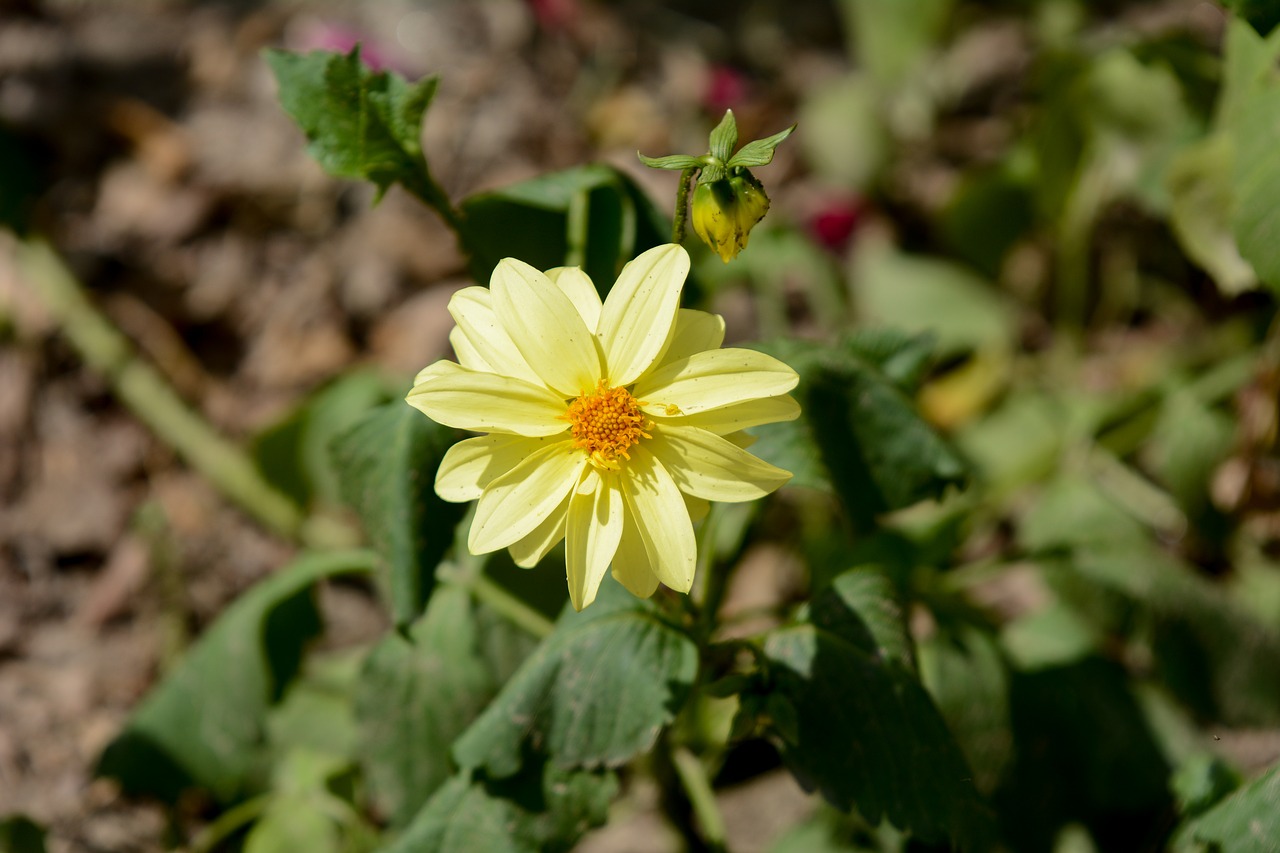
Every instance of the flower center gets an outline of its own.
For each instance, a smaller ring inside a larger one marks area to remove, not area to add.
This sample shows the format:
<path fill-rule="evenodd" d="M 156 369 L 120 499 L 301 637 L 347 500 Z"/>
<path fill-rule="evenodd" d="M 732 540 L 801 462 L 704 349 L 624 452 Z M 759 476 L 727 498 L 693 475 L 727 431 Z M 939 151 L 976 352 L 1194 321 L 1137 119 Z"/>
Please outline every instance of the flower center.
<path fill-rule="evenodd" d="M 646 430 L 650 425 L 633 396 L 624 388 L 606 388 L 601 381 L 594 392 L 581 395 L 570 404 L 564 418 L 569 421 L 575 446 L 585 449 L 596 466 L 613 469 L 618 467 L 617 456 L 629 459 L 628 449 L 644 438 L 652 437 Z"/>

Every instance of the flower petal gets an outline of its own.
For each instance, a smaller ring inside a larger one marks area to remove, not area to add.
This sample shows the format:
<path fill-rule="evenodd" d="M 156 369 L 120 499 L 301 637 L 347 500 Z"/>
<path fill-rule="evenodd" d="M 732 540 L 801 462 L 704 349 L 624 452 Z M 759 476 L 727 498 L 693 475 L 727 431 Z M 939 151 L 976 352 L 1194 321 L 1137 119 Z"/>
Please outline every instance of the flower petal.
<path fill-rule="evenodd" d="M 573 303 L 588 329 L 594 334 L 598 327 L 602 304 L 598 291 L 585 271 L 577 267 L 559 267 L 547 271 L 546 275 Z"/>
<path fill-rule="evenodd" d="M 604 350 L 608 384 L 614 388 L 631 384 L 659 359 L 667 347 L 679 304 L 680 296 L 690 265 L 687 253 L 679 245 L 667 244 L 647 250 L 625 266 L 604 303 L 597 332 Z"/>
<path fill-rule="evenodd" d="M 492 434 L 459 441 L 451 446 L 442 459 L 436 473 L 435 490 L 442 499 L 455 502 L 464 502 L 478 499 L 490 482 L 511 470 L 524 459 L 551 442 L 558 441 L 569 442 L 568 437 L 552 437 L 530 438 L 518 435 Z"/>
<path fill-rule="evenodd" d="M 508 550 L 517 566 L 528 569 L 536 566 L 565 536 L 565 527 L 569 496 L 566 496 L 559 506 L 527 536 L 508 546 Z"/>
<path fill-rule="evenodd" d="M 594 601 L 600 584 L 617 550 L 621 536 L 625 510 L 617 473 L 601 473 L 590 467 L 585 470 L 581 482 L 571 495 L 566 520 L 566 569 L 571 602 L 578 612 Z"/>
<path fill-rule="evenodd" d="M 487 288 L 472 286 L 457 291 L 450 299 L 448 309 L 457 324 L 456 328 L 470 346 L 495 373 L 524 380 L 534 384 L 545 384 L 529 365 L 515 345 L 508 331 L 495 312 L 493 295 Z M 457 352 L 457 343 L 451 335 Z"/>
<path fill-rule="evenodd" d="M 783 395 L 752 400 L 690 415 L 670 417 L 656 416 L 657 425 L 670 425 L 695 427 L 722 435 L 759 425 L 776 422 L 793 420 L 799 416 L 801 410 L 798 403 L 790 396 Z"/>
<path fill-rule="evenodd" d="M 542 273 L 524 262 L 508 258 L 500 261 L 493 273 L 491 284 L 495 314 L 526 362 L 545 384 L 566 397 L 575 397 L 594 388 L 602 374 L 595 336 L 587 327 L 571 300 Z"/>
<path fill-rule="evenodd" d="M 642 444 L 630 449 L 631 458 L 626 466 L 623 487 L 628 510 L 634 520 L 649 559 L 651 570 L 663 584 L 679 592 L 688 592 L 692 584 L 696 563 L 696 545 L 692 525 L 681 493 L 669 473 Z"/>
<path fill-rule="evenodd" d="M 671 341 L 660 362 L 664 364 L 684 358 L 698 352 L 718 349 L 722 345 L 725 332 L 725 324 L 723 316 L 706 312 L 683 308 L 679 309 Z"/>
<path fill-rule="evenodd" d="M 568 409 L 564 400 L 548 389 L 517 379 L 469 369 L 448 361 L 438 361 L 418 373 L 417 382 L 405 400 L 442 425 L 479 432 L 493 432 L 532 436 L 553 435 L 567 430 L 570 424 L 562 418 Z"/>
<path fill-rule="evenodd" d="M 720 436 L 692 427 L 666 426 L 653 429 L 653 436 L 645 445 L 657 458 L 683 492 L 712 501 L 735 502 L 754 500 L 769 494 L 792 478 L 791 473 L 764 462 Z"/>
<path fill-rule="evenodd" d="M 484 358 L 475 347 L 462 329 L 456 325 L 449 333 L 449 340 L 459 364 L 470 369 L 492 373 L 498 372 Z"/>
<path fill-rule="evenodd" d="M 688 415 L 754 399 L 785 394 L 798 384 L 798 375 L 788 366 L 775 358 L 753 350 L 729 348 L 698 353 L 664 365 L 636 383 L 632 393 L 637 399 L 645 401 L 642 410 L 652 415 Z"/>
<path fill-rule="evenodd" d="M 490 483 L 479 500 L 469 534 L 468 549 L 474 554 L 483 554 L 512 545 L 530 534 L 562 504 L 569 491 L 576 485 L 587 462 L 586 454 L 572 451 L 571 445 L 561 442 L 546 447 L 534 453 L 508 472 Z"/>
<path fill-rule="evenodd" d="M 640 534 L 637 526 L 629 510 L 624 513 L 624 523 L 618 547 L 613 559 L 612 572 L 615 579 L 634 595 L 640 598 L 647 598 L 653 595 L 659 584 L 659 580 L 652 570 L 644 542 Z"/>

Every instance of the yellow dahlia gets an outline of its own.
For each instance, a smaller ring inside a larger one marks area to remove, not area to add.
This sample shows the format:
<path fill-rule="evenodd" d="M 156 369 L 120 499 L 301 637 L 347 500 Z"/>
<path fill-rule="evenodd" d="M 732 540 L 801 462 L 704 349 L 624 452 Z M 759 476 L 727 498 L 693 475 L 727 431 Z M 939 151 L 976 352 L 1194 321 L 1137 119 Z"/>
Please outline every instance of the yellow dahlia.
<path fill-rule="evenodd" d="M 489 288 L 468 287 L 455 294 L 448 307 L 457 324 L 450 337 L 459 362 L 437 361 L 420 372 L 406 401 L 443 425 L 487 434 L 457 442 L 443 458 L 434 484 L 439 495 L 450 501 L 479 500 L 467 543 L 474 555 L 508 548 L 517 564 L 530 568 L 564 538 L 569 595 L 578 611 L 592 602 L 607 568 L 635 596 L 649 597 L 660 582 L 682 593 L 690 590 L 697 558 L 693 522 L 706 512 L 706 501 L 748 501 L 772 492 L 792 476 L 741 449 L 740 429 L 797 417 L 800 407 L 787 395 L 799 378 L 787 365 L 765 354 L 745 349 L 721 349 L 725 324 L 720 316 L 678 307 L 690 260 L 680 245 L 651 248 L 625 266 L 603 304 L 586 273 L 566 266 L 543 273 L 519 260 L 505 259 L 494 270 Z"/>

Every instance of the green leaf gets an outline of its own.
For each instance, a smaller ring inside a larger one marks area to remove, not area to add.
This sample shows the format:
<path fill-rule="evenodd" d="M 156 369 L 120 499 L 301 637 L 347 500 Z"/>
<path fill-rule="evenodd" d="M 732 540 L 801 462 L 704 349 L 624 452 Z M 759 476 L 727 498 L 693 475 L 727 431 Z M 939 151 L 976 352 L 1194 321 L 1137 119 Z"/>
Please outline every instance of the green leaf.
<path fill-rule="evenodd" d="M 897 588 L 887 575 L 877 567 L 863 566 L 842 573 L 833 580 L 831 587 L 813 601 L 810 618 L 813 623 L 853 644 L 866 653 L 899 664 L 910 671 L 915 665 L 911 642 L 908 635 Z"/>
<path fill-rule="evenodd" d="M 800 108 L 800 122 L 807 129 L 799 140 L 808 161 L 815 172 L 827 181 L 856 190 L 869 190 L 893 152 L 892 141 L 880 115 L 879 90 L 866 73 L 854 73 L 814 87 L 807 95 Z"/>
<path fill-rule="evenodd" d="M 117 778 L 127 793 L 153 795 L 172 802 L 185 787 L 203 786 L 225 803 L 242 793 L 264 746 L 267 713 L 297 673 L 304 644 L 320 630 L 320 621 L 310 594 L 312 586 L 322 578 L 370 568 L 370 560 L 364 552 L 307 555 L 262 581 L 236 600 L 219 618 L 176 667 L 143 701 L 120 734 L 109 744 L 98 762 L 97 775 Z"/>
<path fill-rule="evenodd" d="M 637 156 L 644 165 L 651 168 L 682 171 L 686 169 L 697 168 L 702 164 L 702 158 L 689 155 L 671 155 L 655 158 L 649 157 L 637 152 Z"/>
<path fill-rule="evenodd" d="M 346 55 L 318 51 L 302 55 L 279 50 L 266 50 L 265 57 L 276 77 L 282 105 L 304 131 L 310 143 L 309 151 L 326 171 L 337 177 L 369 180 L 377 186 L 380 195 L 395 182 L 434 206 L 449 206 L 432 180 L 419 142 L 422 122 L 439 80 L 432 76 L 411 84 L 393 73 L 371 71 L 360 60 L 358 46 Z"/>
<path fill-rule="evenodd" d="M 445 586 L 432 597 L 425 616 L 409 628 L 407 636 L 392 632 L 370 654 L 358 683 L 355 699 L 360 735 L 362 763 L 374 800 L 393 826 L 404 826 L 453 771 L 449 750 L 456 737 L 474 720 L 497 688 L 483 658 L 477 652 L 477 626 L 469 594 L 459 587 Z"/>
<path fill-rule="evenodd" d="M 330 504 L 339 502 L 340 483 L 329 448 L 334 437 L 350 427 L 374 406 L 388 400 L 391 395 L 382 379 L 370 372 L 357 371 L 337 379 L 309 397 L 282 420 L 257 436 L 253 443 L 253 456 L 267 479 L 304 508 L 315 501 Z"/>
<path fill-rule="evenodd" d="M 434 585 L 436 565 L 453 542 L 453 531 L 466 506 L 443 501 L 434 491 L 435 473 L 441 459 L 456 437 L 454 431 L 439 425 L 400 400 L 376 408 L 332 442 L 331 449 L 340 476 L 342 497 L 358 512 L 368 538 L 384 561 L 386 587 L 395 624 L 406 625 L 419 615 Z"/>
<path fill-rule="evenodd" d="M 0 853 L 45 853 L 45 830 L 23 815 L 10 815 L 0 819 Z"/>
<path fill-rule="evenodd" d="M 1184 826 L 1175 837 L 1174 850 L 1197 851 L 1203 849 L 1194 844 L 1207 845 L 1215 853 L 1267 853 L 1275 849 L 1275 841 L 1280 834 L 1280 766 L 1276 765 L 1260 776 Z"/>
<path fill-rule="evenodd" d="M 1280 80 L 1274 71 L 1275 56 L 1280 52 L 1280 28 L 1263 41 L 1238 22 L 1233 22 L 1228 35 L 1228 69 L 1237 69 L 1241 79 L 1229 75 L 1221 118 L 1234 143 L 1232 228 L 1242 256 L 1256 271 L 1258 278 L 1273 289 L 1280 290 L 1280 208 L 1274 201 L 1280 194 L 1280 147 L 1275 144 L 1280 128 Z M 1232 54 L 1244 54 L 1242 59 Z"/>
<path fill-rule="evenodd" d="M 739 167 L 751 168 L 767 165 L 772 161 L 776 147 L 794 132 L 796 125 L 794 124 L 778 133 L 763 139 L 751 141 L 745 145 L 727 161 L 726 166 L 730 168 Z"/>
<path fill-rule="evenodd" d="M 604 296 L 623 265 L 645 249 L 668 241 L 670 222 L 655 209 L 645 193 L 625 174 L 607 165 L 593 164 L 547 174 L 497 190 L 469 196 L 462 204 L 472 256 L 472 274 L 478 281 L 487 282 L 495 265 L 504 257 L 516 257 L 542 270 L 564 265 L 581 265 Z"/>
<path fill-rule="evenodd" d="M 1231 137 L 1224 133 L 1217 133 L 1186 147 L 1172 161 L 1166 179 L 1171 200 L 1170 222 L 1182 248 L 1192 260 L 1210 274 L 1223 294 L 1232 296 L 1257 285 L 1257 277 L 1251 265 L 1242 257 L 1232 229 L 1233 188 L 1232 183 L 1233 150 Z"/>
<path fill-rule="evenodd" d="M 1265 36 L 1275 33 L 1280 24 L 1280 7 L 1272 0 L 1224 0 L 1223 4 L 1232 10 L 1252 27 L 1258 35 Z"/>
<path fill-rule="evenodd" d="M 837 634 L 816 625 L 798 625 L 771 632 L 764 644 L 772 693 L 792 704 L 797 718 L 793 739 L 783 742 L 782 751 L 785 762 L 805 788 L 817 788 L 837 809 L 854 808 L 873 825 L 883 817 L 926 842 L 948 840 L 966 849 L 989 850 L 990 820 L 962 755 L 925 690 L 902 664 L 874 656 Z"/>
<path fill-rule="evenodd" d="M 563 772 L 548 764 L 533 766 L 517 786 L 487 784 L 482 780 L 471 780 L 466 773 L 451 778 L 430 800 L 399 839 L 386 849 L 386 853 L 552 853 L 569 850 L 586 830 L 605 823 L 608 807 L 618 790 L 617 779 L 612 773 Z"/>
<path fill-rule="evenodd" d="M 723 163 L 727 164 L 737 143 L 738 135 L 736 120 L 731 109 L 726 111 L 721 121 L 709 134 L 709 149 L 711 156 Z"/>
<path fill-rule="evenodd" d="M 493 779 L 511 776 L 520 769 L 526 748 L 531 745 L 543 750 L 555 765 L 562 768 L 617 766 L 652 746 L 662 728 L 670 722 L 683 703 L 698 669 L 697 647 L 684 632 L 666 622 L 652 603 L 636 600 L 612 580 L 606 579 L 594 604 L 579 614 L 567 609 L 553 632 L 520 668 L 495 699 L 454 745 L 454 758 L 462 768 L 483 768 Z"/>
<path fill-rule="evenodd" d="M 877 514 L 941 496 L 948 487 L 964 483 L 969 469 L 955 451 L 919 416 L 911 399 L 885 372 L 883 366 L 912 367 L 917 355 L 910 350 L 900 350 L 901 363 L 889 352 L 860 351 L 862 336 L 851 337 L 833 346 L 786 340 L 761 347 L 795 368 L 802 380 L 794 393 L 802 406 L 802 416 L 798 421 L 760 427 L 752 431 L 761 438 L 751 452 L 798 475 L 793 483 L 835 490 L 856 526 L 869 527 Z"/>
<path fill-rule="evenodd" d="M 963 629 L 938 633 L 920 643 L 918 650 L 921 677 L 960 746 L 974 774 L 974 783 L 979 792 L 988 795 L 995 789 L 1013 755 L 1013 744 L 1010 725 L 1009 675 L 997 643 L 986 632 L 966 625 Z"/>

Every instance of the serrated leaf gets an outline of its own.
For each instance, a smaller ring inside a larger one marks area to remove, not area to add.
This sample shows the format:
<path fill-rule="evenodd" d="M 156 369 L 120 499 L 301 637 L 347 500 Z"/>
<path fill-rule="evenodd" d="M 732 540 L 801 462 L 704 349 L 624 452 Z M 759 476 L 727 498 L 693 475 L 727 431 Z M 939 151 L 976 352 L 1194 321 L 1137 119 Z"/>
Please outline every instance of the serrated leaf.
<path fill-rule="evenodd" d="M 776 149 L 796 128 L 795 124 L 778 133 L 763 139 L 753 140 L 745 145 L 726 162 L 728 168 L 740 167 L 750 168 L 767 165 L 772 161 Z"/>
<path fill-rule="evenodd" d="M 405 826 L 454 769 L 448 752 L 455 738 L 473 721 L 497 688 L 487 666 L 477 652 L 477 625 L 468 592 L 458 587 L 444 587 L 432 597 L 425 616 L 411 626 L 406 636 L 394 632 L 386 636 L 369 655 L 357 684 L 355 700 L 361 747 L 361 761 L 374 799 L 393 827 Z"/>
<path fill-rule="evenodd" d="M 336 177 L 370 180 L 381 193 L 397 182 L 432 206 L 447 206 L 431 178 L 420 144 L 421 123 L 438 84 L 437 77 L 428 77 L 411 84 L 395 73 L 370 71 L 360 60 L 358 46 L 345 55 L 318 51 L 302 55 L 280 50 L 266 50 L 265 57 L 277 78 L 281 103 L 308 136 L 310 152 L 325 170 Z"/>
<path fill-rule="evenodd" d="M 773 691 L 790 701 L 797 714 L 796 740 L 782 745 L 783 758 L 802 785 L 819 790 L 828 801 L 842 810 L 855 809 L 873 825 L 883 817 L 927 843 L 948 840 L 964 849 L 989 850 L 990 819 L 963 758 L 943 720 L 919 682 L 900 664 L 873 656 L 834 633 L 814 625 L 799 625 L 772 632 L 764 643 Z"/>
<path fill-rule="evenodd" d="M 611 773 L 562 772 L 547 764 L 534 770 L 519 790 L 492 786 L 463 774 L 451 778 L 422 809 L 401 837 L 386 849 L 384 853 L 554 853 L 570 849 L 587 829 L 604 823 L 609 804 L 617 793 L 617 780 Z"/>
<path fill-rule="evenodd" d="M 941 496 L 948 487 L 964 483 L 969 469 L 956 452 L 919 416 L 911 399 L 874 363 L 859 353 L 858 335 L 832 346 L 795 341 L 776 341 L 762 348 L 789 364 L 802 378 L 794 394 L 801 404 L 802 416 L 797 421 L 760 427 L 752 430 L 760 438 L 751 451 L 769 462 L 797 473 L 795 484 L 830 488 L 840 497 L 855 525 L 868 529 L 877 514 Z"/>
<path fill-rule="evenodd" d="M 738 137 L 737 125 L 732 110 L 726 110 L 721 122 L 712 130 L 709 136 L 709 149 L 711 156 L 727 164 L 736 145 Z"/>
<path fill-rule="evenodd" d="M 810 619 L 814 624 L 835 634 L 870 655 L 898 663 L 908 670 L 914 669 L 915 661 L 896 587 L 885 573 L 876 567 L 864 566 L 844 572 L 836 577 L 829 588 L 815 598 L 812 604 Z"/>
<path fill-rule="evenodd" d="M 617 766 L 651 747 L 662 728 L 670 722 L 683 703 L 697 672 L 697 647 L 685 633 L 665 621 L 654 605 L 633 598 L 611 579 L 606 579 L 594 604 L 579 614 L 567 609 L 553 632 L 520 668 L 486 710 L 456 742 L 453 756 L 462 768 L 483 768 L 493 779 L 511 776 L 519 770 L 529 745 L 546 753 L 552 763 L 561 768 Z"/>
<path fill-rule="evenodd" d="M 358 512 L 369 540 L 385 562 L 384 580 L 396 625 L 406 625 L 419 615 L 434 585 L 435 567 L 453 542 L 453 531 L 466 506 L 444 501 L 434 491 L 435 472 L 442 457 L 456 437 L 453 431 L 436 423 L 401 401 L 394 401 L 374 409 L 332 443 L 331 448 L 339 475 L 342 498 Z"/>
<path fill-rule="evenodd" d="M 1271 853 L 1280 834 L 1280 765 L 1277 765 L 1184 826 L 1175 838 L 1174 849 L 1178 851 L 1197 851 L 1205 849 L 1196 845 L 1207 845 L 1215 853 Z"/>
<path fill-rule="evenodd" d="M 146 696 L 121 733 L 108 746 L 99 760 L 96 775 L 115 777 L 129 794 L 150 794 L 172 802 L 186 786 L 203 786 L 225 803 L 241 793 L 264 747 L 267 714 L 298 670 L 304 644 L 320 630 L 320 621 L 309 591 L 322 578 L 368 568 L 364 554 L 332 553 L 304 556 L 251 588 L 227 609 L 168 676 Z"/>

